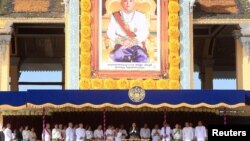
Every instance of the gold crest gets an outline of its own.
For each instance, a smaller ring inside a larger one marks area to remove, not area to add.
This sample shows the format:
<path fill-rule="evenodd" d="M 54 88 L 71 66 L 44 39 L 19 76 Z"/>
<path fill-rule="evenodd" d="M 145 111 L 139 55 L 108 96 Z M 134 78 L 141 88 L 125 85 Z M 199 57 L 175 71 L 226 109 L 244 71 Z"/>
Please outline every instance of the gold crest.
<path fill-rule="evenodd" d="M 140 87 L 136 86 L 132 88 L 129 90 L 129 91 L 128 95 L 131 101 L 136 102 L 142 102 L 140 101 L 144 100 L 145 96 L 145 90 Z"/>

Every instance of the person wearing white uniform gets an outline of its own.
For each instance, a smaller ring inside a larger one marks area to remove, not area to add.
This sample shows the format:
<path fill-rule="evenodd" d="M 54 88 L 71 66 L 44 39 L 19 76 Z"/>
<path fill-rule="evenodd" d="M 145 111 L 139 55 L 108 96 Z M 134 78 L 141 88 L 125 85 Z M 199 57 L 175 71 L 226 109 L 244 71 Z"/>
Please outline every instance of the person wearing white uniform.
<path fill-rule="evenodd" d="M 118 128 L 116 128 L 115 133 L 115 141 L 122 141 L 122 130 Z"/>
<path fill-rule="evenodd" d="M 176 124 L 175 127 L 176 128 L 172 130 L 172 134 L 173 138 L 174 141 L 181 141 L 182 137 L 182 131 L 179 124 Z"/>
<path fill-rule="evenodd" d="M 33 128 L 31 128 L 30 133 L 30 139 L 28 140 L 32 141 L 36 141 L 37 137 L 35 131 L 35 129 Z"/>
<path fill-rule="evenodd" d="M 61 139 L 61 134 L 59 129 L 58 128 L 58 124 L 55 124 L 53 129 L 52 130 L 52 141 L 57 141 Z"/>
<path fill-rule="evenodd" d="M 200 122 L 199 120 L 198 125 L 195 129 L 195 136 L 197 140 L 198 141 L 205 141 L 206 137 L 207 139 L 207 134 L 205 126 L 203 126 L 201 120 Z"/>
<path fill-rule="evenodd" d="M 64 140 L 66 138 L 64 137 L 65 131 L 63 129 L 63 125 L 61 124 L 59 124 L 59 128 L 60 136 L 60 140 Z"/>
<path fill-rule="evenodd" d="M 86 131 L 83 127 L 83 125 L 81 122 L 79 125 L 79 128 L 76 129 L 76 141 L 84 141 L 86 135 Z"/>
<path fill-rule="evenodd" d="M 27 125 L 26 127 L 25 125 L 25 129 L 22 131 L 23 141 L 28 141 L 30 138 L 30 132 Z"/>
<path fill-rule="evenodd" d="M 4 136 L 5 141 L 12 141 L 12 132 L 10 128 L 11 128 L 11 124 L 9 123 L 8 122 L 6 129 L 4 130 L 4 134 L 5 138 Z"/>
<path fill-rule="evenodd" d="M 154 127 L 154 130 L 153 128 L 151 133 L 152 141 L 159 141 L 161 137 L 161 129 L 160 131 L 159 127 L 157 123 Z"/>
<path fill-rule="evenodd" d="M 50 128 L 50 124 L 47 123 L 45 128 L 43 129 L 42 138 L 43 141 L 51 141 L 52 134 Z"/>
<path fill-rule="evenodd" d="M 128 133 L 127 132 L 125 128 L 124 130 L 124 125 L 122 123 L 120 126 L 120 129 L 122 133 L 122 139 L 126 139 L 128 137 Z"/>
<path fill-rule="evenodd" d="M 75 135 L 74 130 L 72 127 L 73 127 L 73 123 L 69 122 L 68 124 L 68 128 L 66 130 L 66 139 L 65 137 L 66 141 L 74 141 L 74 133 Z"/>
<path fill-rule="evenodd" d="M 162 141 L 170 141 L 171 139 L 171 132 L 172 132 L 170 127 L 169 127 L 167 123 L 164 123 L 162 129 L 161 128 L 161 133 Z"/>
<path fill-rule="evenodd" d="M 110 55 L 110 58 L 115 62 L 148 62 L 148 57 L 146 48 L 144 43 L 147 39 L 149 35 L 149 29 L 147 20 L 146 15 L 140 12 L 135 10 L 135 4 L 136 4 L 135 0 L 121 0 L 121 4 L 122 10 L 120 11 L 114 12 L 111 16 L 110 22 L 107 30 L 107 34 L 108 38 L 113 42 L 114 48 Z"/>
<path fill-rule="evenodd" d="M 93 133 L 91 129 L 91 126 L 88 126 L 87 128 L 86 135 L 86 139 L 87 141 L 91 141 L 93 138 Z"/>
<path fill-rule="evenodd" d="M 193 127 L 193 123 L 190 122 L 189 124 L 189 128 L 190 126 L 193 130 L 193 136 L 195 136 L 195 127 Z"/>
<path fill-rule="evenodd" d="M 114 140 L 115 134 L 114 136 L 114 131 L 113 126 L 109 125 L 111 126 L 108 126 L 108 128 L 105 133 L 105 134 L 107 138 L 107 140 L 112 141 Z"/>
<path fill-rule="evenodd" d="M 97 126 L 99 127 L 94 131 L 94 138 L 98 141 L 102 141 L 104 136 L 103 130 L 102 129 L 102 125 Z"/>
<path fill-rule="evenodd" d="M 142 140 L 149 140 L 150 136 L 150 129 L 149 129 L 147 124 L 145 123 L 143 128 L 140 129 L 140 136 Z"/>
<path fill-rule="evenodd" d="M 183 140 L 184 141 L 192 141 L 194 138 L 194 134 L 192 126 L 191 128 L 188 122 L 185 122 L 185 127 L 184 127 L 182 132 Z"/>

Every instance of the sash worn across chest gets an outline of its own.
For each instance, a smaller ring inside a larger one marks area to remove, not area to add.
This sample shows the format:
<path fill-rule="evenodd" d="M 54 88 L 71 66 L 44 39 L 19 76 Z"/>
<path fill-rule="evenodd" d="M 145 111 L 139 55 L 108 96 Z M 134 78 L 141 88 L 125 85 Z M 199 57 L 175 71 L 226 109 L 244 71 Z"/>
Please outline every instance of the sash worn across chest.
<path fill-rule="evenodd" d="M 116 20 L 122 29 L 129 38 L 134 39 L 136 37 L 135 33 L 131 31 L 127 28 L 126 27 L 126 26 L 121 16 L 121 14 L 118 10 L 117 12 L 114 12 L 113 15 Z M 147 49 L 145 43 L 145 41 L 141 42 L 142 45 L 145 51 L 145 52 L 147 55 L 148 57 Z"/>
<path fill-rule="evenodd" d="M 126 27 L 126 26 L 123 20 L 122 19 L 121 14 L 118 10 L 118 12 L 113 13 L 113 15 L 120 26 L 127 35 L 129 37 L 132 39 L 133 39 L 137 36 L 127 28 Z"/>

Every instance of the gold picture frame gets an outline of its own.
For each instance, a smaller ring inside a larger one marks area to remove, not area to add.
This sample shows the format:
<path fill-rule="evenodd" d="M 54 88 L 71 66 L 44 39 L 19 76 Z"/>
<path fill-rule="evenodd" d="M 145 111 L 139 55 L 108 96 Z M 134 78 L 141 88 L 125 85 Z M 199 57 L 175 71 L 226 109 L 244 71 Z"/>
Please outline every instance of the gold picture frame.
<path fill-rule="evenodd" d="M 180 87 L 179 79 L 180 75 L 179 64 L 180 64 L 179 47 L 180 49 L 179 40 L 179 33 L 180 35 L 179 26 L 179 5 L 178 0 L 159 0 L 161 3 L 161 15 L 160 19 L 161 31 L 167 31 L 165 32 L 161 32 L 160 38 L 162 55 L 161 72 L 152 72 L 148 71 L 140 72 L 141 71 L 130 73 L 126 72 L 106 71 L 102 71 L 98 70 L 98 56 L 96 50 L 95 50 L 98 45 L 98 36 L 95 35 L 101 29 L 98 29 L 98 17 L 100 16 L 98 11 L 99 1 L 95 0 L 81 0 L 81 31 L 80 35 L 81 41 L 80 52 L 80 89 L 127 89 L 131 88 L 135 86 L 139 86 L 145 89 L 179 89 Z M 118 1 L 116 0 L 107 0 L 106 5 L 111 3 L 113 1 Z M 135 0 L 142 2 L 145 0 Z M 110 6 L 113 7 L 118 7 L 116 6 Z"/>

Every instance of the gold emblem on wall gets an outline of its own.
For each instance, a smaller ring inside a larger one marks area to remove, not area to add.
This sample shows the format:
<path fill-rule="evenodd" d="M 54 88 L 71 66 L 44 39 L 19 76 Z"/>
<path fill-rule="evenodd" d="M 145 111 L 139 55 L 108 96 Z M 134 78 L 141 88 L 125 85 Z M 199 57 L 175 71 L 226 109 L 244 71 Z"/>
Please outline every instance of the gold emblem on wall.
<path fill-rule="evenodd" d="M 129 91 L 128 95 L 131 101 L 136 102 L 142 102 L 140 101 L 144 100 L 145 96 L 145 90 L 140 87 L 136 86 L 132 88 L 129 90 Z"/>

